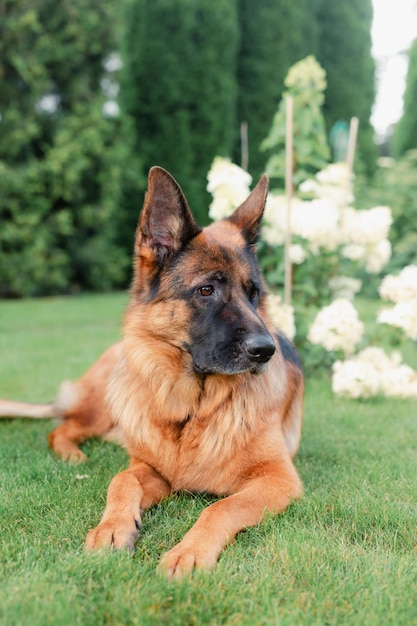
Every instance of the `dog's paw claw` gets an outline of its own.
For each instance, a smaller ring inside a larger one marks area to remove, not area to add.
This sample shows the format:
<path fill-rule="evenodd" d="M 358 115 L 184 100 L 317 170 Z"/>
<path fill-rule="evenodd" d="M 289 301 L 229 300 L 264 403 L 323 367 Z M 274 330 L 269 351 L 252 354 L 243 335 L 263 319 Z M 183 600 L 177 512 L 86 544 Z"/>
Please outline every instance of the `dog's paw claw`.
<path fill-rule="evenodd" d="M 88 457 L 80 450 L 76 450 L 78 451 L 70 451 L 66 454 L 59 455 L 62 460 L 74 465 L 80 464 L 88 462 Z"/>
<path fill-rule="evenodd" d="M 173 550 L 165 554 L 162 558 L 158 569 L 159 573 L 171 579 L 178 580 L 186 576 L 190 576 L 196 565 L 194 555 L 189 553 L 179 554 L 172 554 Z"/>
<path fill-rule="evenodd" d="M 177 580 L 191 575 L 194 570 L 200 569 L 209 570 L 215 565 L 217 559 L 217 555 L 208 551 L 203 551 L 198 547 L 188 546 L 190 547 L 182 546 L 180 543 L 162 556 L 158 569 L 159 573 L 164 575 L 171 579 Z"/>
<path fill-rule="evenodd" d="M 133 550 L 141 525 L 140 521 L 134 520 L 131 522 L 118 523 L 113 521 L 104 522 L 100 523 L 97 527 L 89 531 L 86 538 L 84 547 L 88 551 L 93 551 L 112 548 L 117 550 L 122 549 Z"/>

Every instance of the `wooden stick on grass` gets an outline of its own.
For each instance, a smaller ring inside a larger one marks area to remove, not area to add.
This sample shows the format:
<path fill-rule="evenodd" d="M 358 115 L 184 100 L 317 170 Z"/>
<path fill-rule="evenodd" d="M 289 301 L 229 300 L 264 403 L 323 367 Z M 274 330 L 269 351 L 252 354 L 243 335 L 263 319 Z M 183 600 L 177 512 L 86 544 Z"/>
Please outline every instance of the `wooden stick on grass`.
<path fill-rule="evenodd" d="M 292 270 L 290 256 L 291 234 L 291 207 L 293 192 L 293 97 L 288 95 L 286 98 L 286 142 L 285 146 L 286 152 L 285 187 L 287 203 L 287 219 L 285 245 L 285 271 L 284 296 L 286 305 L 291 305 L 292 279 Z"/>

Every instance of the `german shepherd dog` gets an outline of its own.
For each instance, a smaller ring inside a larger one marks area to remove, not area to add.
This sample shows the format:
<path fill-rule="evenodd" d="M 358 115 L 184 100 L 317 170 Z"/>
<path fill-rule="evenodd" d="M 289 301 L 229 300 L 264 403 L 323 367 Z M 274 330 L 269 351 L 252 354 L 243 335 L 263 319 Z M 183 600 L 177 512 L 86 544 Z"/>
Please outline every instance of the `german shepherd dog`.
<path fill-rule="evenodd" d="M 0 401 L 0 415 L 38 417 L 61 416 L 64 422 L 49 435 L 50 448 L 69 461 L 86 459 L 77 444 L 89 437 L 119 431 L 130 456 L 130 466 L 110 482 L 105 510 L 99 525 L 87 534 L 86 549 L 133 548 L 142 524 L 142 512 L 175 491 L 205 492 L 223 497 L 207 507 L 181 541 L 163 556 L 160 567 L 171 578 L 179 578 L 197 568 L 210 568 L 215 564 L 222 549 L 244 528 L 256 525 L 266 512 L 280 513 L 302 492 L 301 482 L 292 461 L 300 440 L 303 405 L 303 377 L 298 356 L 291 342 L 269 321 L 265 307 L 265 291 L 255 250 L 268 187 L 268 178 L 264 176 L 246 200 L 228 218 L 201 229 L 196 224 L 180 187 L 167 171 L 155 166 L 149 172 L 148 189 L 136 234 L 133 278 L 128 306 L 124 317 L 122 341 L 110 348 L 77 382 L 64 384 L 54 405 L 34 405 Z"/>

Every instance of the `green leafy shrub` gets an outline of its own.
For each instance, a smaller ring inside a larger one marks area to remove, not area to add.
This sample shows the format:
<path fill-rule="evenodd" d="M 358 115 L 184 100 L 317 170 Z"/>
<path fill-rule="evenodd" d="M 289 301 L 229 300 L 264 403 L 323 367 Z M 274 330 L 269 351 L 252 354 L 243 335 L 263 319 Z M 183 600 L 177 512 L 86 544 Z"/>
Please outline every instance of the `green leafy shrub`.
<path fill-rule="evenodd" d="M 107 289 L 126 282 L 128 259 L 118 244 L 118 204 L 123 168 L 127 161 L 121 139 L 123 129 L 118 119 L 105 117 L 103 110 L 106 99 L 101 80 L 106 77 L 105 60 L 114 48 L 114 11 L 117 5 L 110 0 L 91 5 L 83 0 L 74 0 L 70 3 L 60 0 L 18 0 L 6 3 L 0 36 L 0 70 L 4 79 L 0 93 L 0 296 L 26 296 L 89 289 Z"/>

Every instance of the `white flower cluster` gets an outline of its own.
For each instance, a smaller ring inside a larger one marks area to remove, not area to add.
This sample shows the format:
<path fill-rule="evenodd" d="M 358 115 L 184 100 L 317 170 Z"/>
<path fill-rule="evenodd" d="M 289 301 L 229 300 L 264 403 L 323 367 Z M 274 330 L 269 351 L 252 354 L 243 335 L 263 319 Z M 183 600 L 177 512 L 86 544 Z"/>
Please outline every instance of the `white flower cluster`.
<path fill-rule="evenodd" d="M 377 207 L 367 210 L 358 210 L 346 206 L 351 199 L 349 189 L 349 171 L 344 163 L 330 165 L 316 175 L 315 179 L 309 179 L 300 185 L 300 192 L 314 194 L 315 199 L 303 201 L 297 198 L 292 199 L 290 225 L 293 234 L 305 240 L 306 248 L 316 256 L 321 250 L 334 251 L 340 246 L 342 256 L 360 262 L 369 273 L 379 273 L 391 258 L 391 245 L 388 239 L 388 235 L 392 220 L 390 207 Z M 273 195 L 268 198 L 265 214 L 265 224 L 263 228 L 263 237 L 271 245 L 281 245 L 285 239 L 287 223 L 287 198 L 282 195 Z"/>
<path fill-rule="evenodd" d="M 404 301 L 408 301 L 417 299 L 417 265 L 410 265 L 403 268 L 397 276 L 391 275 L 385 276 L 381 283 L 379 290 L 379 294 L 381 298 L 396 303 Z"/>
<path fill-rule="evenodd" d="M 309 55 L 304 59 L 294 64 L 290 69 L 285 80 L 285 86 L 290 89 L 294 89 L 304 94 L 307 99 L 312 93 L 319 99 L 320 105 L 324 100 L 324 96 L 322 93 L 326 88 L 326 73 L 317 61 L 313 55 Z"/>
<path fill-rule="evenodd" d="M 250 192 L 250 186 L 253 178 L 244 170 L 230 161 L 230 159 L 220 157 L 216 157 L 208 174 L 208 181 L 207 190 L 213 195 L 213 200 L 209 208 L 209 215 L 214 221 L 228 217 L 233 211 L 238 206 L 246 199 Z"/>
<path fill-rule="evenodd" d="M 271 320 L 278 329 L 283 331 L 288 338 L 292 340 L 294 337 L 296 332 L 293 307 L 283 303 L 281 297 L 275 294 L 268 294 L 266 301 L 266 305 L 267 313 Z"/>
<path fill-rule="evenodd" d="M 331 289 L 332 293 L 333 299 L 341 298 L 345 298 L 353 302 L 354 297 L 356 293 L 360 292 L 362 286 L 362 282 L 358 279 L 353 278 L 348 276 L 337 276 L 329 280 L 329 285 Z"/>
<path fill-rule="evenodd" d="M 293 235 L 300 237 L 306 241 L 306 247 L 315 254 L 319 253 L 320 247 L 326 250 L 335 250 L 339 244 L 338 233 L 339 212 L 336 206 L 326 199 L 317 199 L 310 201 L 303 201 L 294 197 L 291 202 L 290 227 Z M 273 246 L 284 245 L 287 227 L 287 198 L 283 195 L 269 194 L 266 205 L 262 235 L 265 241 Z"/>
<path fill-rule="evenodd" d="M 369 273 L 379 273 L 391 258 L 391 245 L 388 239 L 388 235 L 392 220 L 390 207 L 379 206 L 366 210 L 356 210 L 350 207 L 343 209 L 341 213 L 340 230 L 340 236 L 342 247 L 342 257 L 360 261 Z"/>
<path fill-rule="evenodd" d="M 308 338 L 311 343 L 321 345 L 328 351 L 342 351 L 346 355 L 352 354 L 356 345 L 361 341 L 364 333 L 364 326 L 358 317 L 357 311 L 349 300 L 344 298 L 340 298 L 335 300 L 329 305 L 320 310 L 308 332 Z"/>
<path fill-rule="evenodd" d="M 316 199 L 311 201 L 301 203 L 294 207 L 293 214 L 293 218 L 294 232 L 301 237 L 309 242 L 308 247 L 313 254 L 319 254 L 320 249 L 332 251 L 336 250 L 338 243 L 338 234 L 339 212 L 338 207 L 327 199 Z"/>
<path fill-rule="evenodd" d="M 378 322 L 387 324 L 401 328 L 407 337 L 417 341 L 417 265 L 411 265 L 403 268 L 398 276 L 388 275 L 384 278 L 380 286 L 379 291 L 381 298 L 394 302 L 395 306 L 390 309 L 384 309 L 380 311 L 377 317 Z"/>
<path fill-rule="evenodd" d="M 389 397 L 417 397 L 417 372 L 410 367 L 402 363 L 401 356 L 397 351 L 390 356 L 380 348 L 370 347 L 363 350 L 353 357 L 345 361 L 336 361 L 333 366 L 332 387 L 334 393 L 339 396 L 351 398 L 367 398 L 382 395 Z"/>
<path fill-rule="evenodd" d="M 285 240 L 287 220 L 287 198 L 283 195 L 268 194 L 264 214 L 264 218 L 262 228 L 262 238 L 272 246 L 279 246 L 284 244 Z M 292 203 L 292 209 L 299 200 L 294 199 Z"/>
<path fill-rule="evenodd" d="M 290 260 L 292 264 L 299 265 L 305 261 L 307 254 L 305 250 L 301 244 L 291 244 L 290 247 L 289 252 Z"/>
<path fill-rule="evenodd" d="M 327 200 L 341 208 L 347 206 L 353 199 L 350 189 L 350 175 L 348 167 L 344 162 L 330 164 L 325 168 L 316 174 L 315 179 L 308 179 L 299 186 L 299 190 L 303 193 L 312 194 L 317 198 Z"/>
<path fill-rule="evenodd" d="M 290 227 L 293 234 L 304 240 L 304 254 L 300 250 L 301 243 L 292 253 L 293 263 L 303 263 L 308 251 L 315 255 L 319 254 L 321 250 L 334 251 L 340 247 L 342 255 L 347 258 L 360 261 L 369 273 L 379 273 L 391 257 L 391 246 L 387 237 L 392 220 L 390 208 L 386 207 L 377 207 L 362 211 L 346 206 L 351 199 L 348 195 L 349 187 L 349 171 L 344 163 L 330 165 L 317 174 L 314 180 L 308 180 L 299 187 L 303 193 L 313 193 L 316 197 L 312 200 L 291 199 Z M 209 216 L 214 220 L 222 219 L 229 216 L 236 207 L 248 196 L 252 179 L 247 172 L 226 158 L 216 157 L 209 172 L 207 189 L 214 197 L 209 209 Z M 262 231 L 263 239 L 272 246 L 284 245 L 287 227 L 287 198 L 283 195 L 268 194 Z"/>

